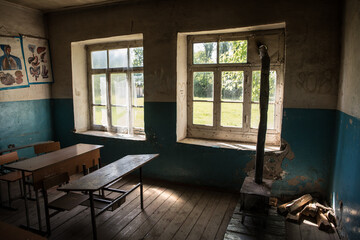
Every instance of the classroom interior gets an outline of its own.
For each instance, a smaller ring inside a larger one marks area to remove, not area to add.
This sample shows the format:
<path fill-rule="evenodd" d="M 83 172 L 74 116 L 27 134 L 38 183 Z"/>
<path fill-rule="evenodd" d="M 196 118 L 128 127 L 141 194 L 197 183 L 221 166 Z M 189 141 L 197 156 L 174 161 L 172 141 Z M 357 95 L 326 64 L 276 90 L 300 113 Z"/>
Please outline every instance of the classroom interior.
<path fill-rule="evenodd" d="M 278 120 L 275 124 L 275 148 L 271 144 L 265 149 L 264 177 L 272 180 L 271 196 L 281 200 L 289 200 L 308 194 L 315 196 L 334 210 L 337 222 L 335 234 L 326 234 L 327 239 L 360 239 L 360 173 L 360 103 L 360 0 L 275 1 L 157 0 L 64 1 L 0 0 L 0 39 L 8 37 L 32 37 L 48 40 L 51 57 L 52 83 L 29 84 L 25 87 L 8 87 L 3 82 L 0 88 L 0 150 L 7 149 L 9 145 L 20 146 L 49 141 L 59 141 L 62 149 L 80 143 L 101 145 L 101 164 L 107 165 L 127 155 L 158 153 L 158 157 L 143 167 L 145 203 L 149 215 L 140 212 L 136 204 L 139 194 L 131 195 L 117 213 L 105 213 L 110 219 L 100 218 L 98 239 L 224 239 L 264 239 L 253 232 L 230 237 L 228 226 L 237 210 L 241 186 L 254 167 L 256 142 L 236 141 L 237 135 L 230 130 L 223 135 L 204 133 L 189 123 L 189 112 L 194 110 L 189 105 L 189 71 L 197 67 L 188 63 L 189 43 L 205 42 L 213 36 L 244 34 L 249 39 L 258 37 L 257 32 L 275 32 L 279 38 L 268 42 L 271 64 L 281 70 L 276 110 Z M 88 79 L 87 46 L 130 41 L 143 47 L 143 83 L 142 124 L 140 133 L 132 130 L 126 134 L 116 134 L 94 127 Z M 54 220 L 54 234 L 48 239 L 90 239 L 92 230 L 85 227 L 91 222 L 84 207 Z M 326 239 L 314 231 L 284 222 L 272 235 L 270 226 L 270 239 L 313 239 Z M 24 220 L 23 200 L 19 199 L 13 202 L 21 211 L 16 213 L 1 210 L 0 221 L 17 224 Z M 30 158 L 35 156 L 33 148 L 18 150 L 19 158 Z M 129 187 L 135 178 L 131 175 L 119 181 L 118 186 Z M 35 203 L 30 202 L 30 216 L 36 220 Z M 2 185 L 2 201 L 6 202 L 6 186 Z M 273 48 L 280 60 L 273 62 Z M 181 218 L 183 213 L 187 209 L 187 217 Z M 285 230 L 293 233 L 277 234 Z M 196 200 L 192 209 L 188 206 Z M 248 120 L 244 117 L 244 125 Z"/>

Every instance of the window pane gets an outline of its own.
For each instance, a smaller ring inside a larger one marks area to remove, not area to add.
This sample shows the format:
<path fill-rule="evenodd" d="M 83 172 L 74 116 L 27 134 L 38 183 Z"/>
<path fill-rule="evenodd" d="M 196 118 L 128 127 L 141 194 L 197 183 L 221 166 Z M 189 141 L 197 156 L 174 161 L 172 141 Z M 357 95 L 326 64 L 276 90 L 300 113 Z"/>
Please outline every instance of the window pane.
<path fill-rule="evenodd" d="M 214 76 L 213 72 L 194 72 L 193 75 L 193 86 L 194 92 L 193 94 L 194 100 L 209 100 L 209 101 L 213 100 L 213 90 Z"/>
<path fill-rule="evenodd" d="M 252 74 L 252 102 L 259 102 L 260 100 L 260 85 L 261 75 L 261 71 L 253 71 Z M 270 103 L 274 103 L 275 102 L 276 92 L 276 71 L 270 71 L 269 80 L 269 101 Z"/>
<path fill-rule="evenodd" d="M 125 49 L 119 49 L 109 50 L 109 66 L 110 68 L 114 68 L 127 67 L 128 66 L 127 49 L 128 48 L 123 48 Z"/>
<path fill-rule="evenodd" d="M 220 42 L 219 49 L 220 54 L 219 59 L 220 63 L 246 63 L 247 61 L 247 41 L 245 40 L 240 40 L 238 41 L 230 41 Z"/>
<path fill-rule="evenodd" d="M 126 107 L 113 107 L 111 108 L 112 120 L 112 125 L 118 127 L 128 127 L 128 108 Z"/>
<path fill-rule="evenodd" d="M 111 104 L 114 105 L 120 105 L 127 106 L 128 101 L 127 78 L 125 73 L 118 73 L 116 74 L 111 74 Z"/>
<path fill-rule="evenodd" d="M 243 90 L 244 76 L 244 72 L 242 71 L 230 71 L 226 72 L 222 72 L 222 100 L 234 101 L 238 101 L 243 102 Z"/>
<path fill-rule="evenodd" d="M 92 92 L 93 104 L 97 104 L 106 105 L 107 92 L 106 87 L 106 75 L 104 74 L 95 74 L 97 75 L 92 75 Z"/>
<path fill-rule="evenodd" d="M 193 46 L 193 63 L 196 64 L 207 64 L 216 63 L 217 61 L 217 43 L 215 42 L 211 42 L 207 43 L 194 43 Z"/>
<path fill-rule="evenodd" d="M 143 73 L 132 73 L 131 75 L 133 87 L 133 105 L 136 106 L 144 106 L 144 84 Z"/>
<path fill-rule="evenodd" d="M 261 104 L 256 103 L 252 103 L 251 106 L 251 128 L 253 128 L 257 129 L 259 125 L 260 117 L 260 112 L 259 105 Z M 275 104 L 269 104 L 268 106 L 268 110 L 267 129 L 274 129 L 275 113 Z"/>
<path fill-rule="evenodd" d="M 221 103 L 221 126 L 232 127 L 242 127 L 243 115 L 243 104 L 241 103 Z"/>
<path fill-rule="evenodd" d="M 108 125 L 107 116 L 107 108 L 104 106 L 93 106 L 93 121 L 95 125 L 99 125 L 106 126 Z"/>
<path fill-rule="evenodd" d="M 144 108 L 134 107 L 133 108 L 133 122 L 134 120 L 133 126 L 137 128 L 144 128 Z"/>
<path fill-rule="evenodd" d="M 193 105 L 193 124 L 204 125 L 208 125 L 212 126 L 213 124 L 213 103 L 209 102 L 194 102 Z"/>
<path fill-rule="evenodd" d="M 143 47 L 139 47 L 135 48 L 130 48 L 130 67 L 142 67 L 143 65 Z"/>
<path fill-rule="evenodd" d="M 105 50 L 103 51 L 97 51 L 91 52 L 91 57 L 92 69 L 102 69 L 107 68 L 107 51 Z"/>

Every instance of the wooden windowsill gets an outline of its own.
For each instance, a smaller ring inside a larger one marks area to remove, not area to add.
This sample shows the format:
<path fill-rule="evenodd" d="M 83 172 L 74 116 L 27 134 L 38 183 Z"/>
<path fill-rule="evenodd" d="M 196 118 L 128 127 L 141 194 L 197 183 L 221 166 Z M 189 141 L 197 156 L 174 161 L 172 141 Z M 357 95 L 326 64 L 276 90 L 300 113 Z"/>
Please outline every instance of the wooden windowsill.
<path fill-rule="evenodd" d="M 75 132 L 76 134 L 80 134 L 94 136 L 107 138 L 111 138 L 127 140 L 138 141 L 146 141 L 146 136 L 144 135 L 136 135 L 122 134 L 109 132 L 99 131 L 88 130 L 88 131 Z"/>
<path fill-rule="evenodd" d="M 204 146 L 216 148 L 222 148 L 240 150 L 252 151 L 256 151 L 256 144 L 252 143 L 244 143 L 232 141 L 211 140 L 202 139 L 190 138 L 185 138 L 181 140 L 177 143 L 190 144 Z M 265 152 L 278 151 L 280 150 L 280 146 L 266 146 L 265 148 Z"/>

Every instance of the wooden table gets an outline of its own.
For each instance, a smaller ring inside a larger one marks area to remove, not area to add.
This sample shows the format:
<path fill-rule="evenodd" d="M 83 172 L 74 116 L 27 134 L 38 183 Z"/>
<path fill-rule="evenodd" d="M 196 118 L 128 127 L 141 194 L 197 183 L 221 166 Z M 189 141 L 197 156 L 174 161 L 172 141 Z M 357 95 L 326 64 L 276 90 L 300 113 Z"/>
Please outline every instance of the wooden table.
<path fill-rule="evenodd" d="M 41 219 L 39 203 L 37 195 L 37 190 L 41 189 L 42 180 L 47 177 L 66 172 L 70 175 L 81 172 L 84 164 L 88 168 L 99 164 L 100 158 L 100 149 L 104 145 L 81 144 L 77 144 L 72 146 L 39 156 L 10 164 L 7 165 L 6 168 L 22 171 L 24 194 L 26 197 L 25 176 L 25 172 L 31 172 L 32 174 L 34 188 L 36 195 L 39 227 L 40 232 L 41 230 Z M 27 226 L 28 230 L 30 227 L 30 222 L 29 218 L 27 198 L 24 197 Z"/>
<path fill-rule="evenodd" d="M 140 155 L 128 155 L 116 161 L 89 174 L 67 184 L 57 189 L 63 191 L 86 191 L 89 193 L 91 217 L 93 232 L 93 240 L 97 239 L 96 220 L 95 218 L 104 212 L 109 208 L 120 201 L 137 188 L 140 187 L 140 199 L 141 209 L 143 209 L 143 195 L 142 172 L 142 166 L 150 161 L 155 158 L 159 156 L 159 154 L 142 154 Z M 110 202 L 95 215 L 94 198 L 94 192 L 99 190 L 104 190 L 123 193 L 121 196 L 117 198 Z M 128 174 L 136 170 L 139 169 L 140 175 L 140 181 L 133 188 L 128 191 L 125 191 L 111 188 L 110 186 Z"/>

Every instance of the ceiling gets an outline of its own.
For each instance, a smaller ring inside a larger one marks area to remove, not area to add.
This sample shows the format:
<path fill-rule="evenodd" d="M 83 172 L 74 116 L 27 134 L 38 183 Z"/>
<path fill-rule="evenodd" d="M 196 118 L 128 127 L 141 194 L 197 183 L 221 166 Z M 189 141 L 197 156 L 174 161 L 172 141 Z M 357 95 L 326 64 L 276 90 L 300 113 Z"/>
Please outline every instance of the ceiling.
<path fill-rule="evenodd" d="M 65 9 L 82 7 L 87 6 L 99 5 L 117 2 L 127 1 L 125 0 L 5 0 L 5 1 L 17 4 L 19 5 L 46 12 L 51 11 L 63 10 Z"/>

